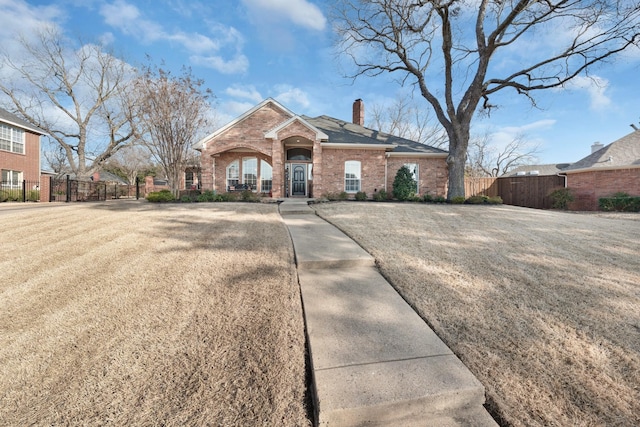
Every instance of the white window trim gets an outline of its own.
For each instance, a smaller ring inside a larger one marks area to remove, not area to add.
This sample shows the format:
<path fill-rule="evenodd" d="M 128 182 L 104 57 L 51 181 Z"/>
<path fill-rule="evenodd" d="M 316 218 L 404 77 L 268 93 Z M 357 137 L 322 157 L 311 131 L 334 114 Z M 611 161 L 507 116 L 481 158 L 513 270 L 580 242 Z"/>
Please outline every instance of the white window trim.
<path fill-rule="evenodd" d="M 357 160 L 349 160 L 345 161 L 344 168 L 345 166 L 344 179 L 344 188 L 346 193 L 353 194 L 361 191 L 362 185 L 361 183 L 362 179 L 362 169 L 361 162 Z M 347 178 L 347 172 L 354 173 L 348 170 L 349 165 L 355 166 L 357 164 L 358 168 L 356 178 Z M 357 181 L 357 189 L 353 190 L 354 189 L 349 189 L 348 181 Z"/>
<path fill-rule="evenodd" d="M 258 168 L 258 158 L 254 157 L 246 157 L 242 158 L 242 169 L 241 173 L 242 179 L 242 184 L 248 184 L 245 179 L 246 172 L 245 169 L 249 169 L 245 167 L 245 162 L 253 160 L 255 161 L 255 176 L 256 182 L 252 183 L 252 187 L 251 190 L 255 192 L 257 191 L 259 183 Z"/>
<path fill-rule="evenodd" d="M 236 159 L 227 165 L 225 174 L 225 180 L 227 188 L 228 190 L 231 186 L 230 181 L 234 180 L 238 182 L 239 185 L 240 181 L 240 171 L 239 160 Z M 230 171 L 234 165 L 236 170 L 237 174 L 235 178 L 230 178 Z"/>
<path fill-rule="evenodd" d="M 12 189 L 21 188 L 23 180 L 23 172 L 14 170 L 2 169 L 2 173 L 0 176 L 0 182 L 3 188 L 10 188 Z M 1 176 L 6 174 L 9 179 L 4 181 Z"/>
<path fill-rule="evenodd" d="M 0 148 L 2 150 L 7 151 L 18 154 L 25 154 L 25 133 L 23 129 L 18 128 L 8 125 L 4 123 L 0 123 L 0 140 L 4 141 L 4 143 L 8 145 L 10 149 L 4 148 Z M 16 150 L 16 146 L 20 146 L 20 150 Z"/>
<path fill-rule="evenodd" d="M 405 163 L 404 166 L 408 168 L 412 174 L 413 177 L 416 182 L 416 194 L 419 194 L 420 185 L 419 176 L 419 164 L 417 163 Z M 415 168 L 412 172 L 411 167 L 411 166 L 415 166 Z"/>
<path fill-rule="evenodd" d="M 260 180 L 259 182 L 260 192 L 266 193 L 272 191 L 273 181 L 273 169 L 272 165 L 267 162 L 266 160 L 262 159 L 260 159 Z M 268 165 L 271 170 L 271 178 L 266 180 L 263 176 L 263 172 L 264 170 L 263 166 L 264 164 Z M 271 189 L 267 190 L 264 190 L 263 186 L 263 182 L 268 182 L 266 181 L 271 181 Z"/>

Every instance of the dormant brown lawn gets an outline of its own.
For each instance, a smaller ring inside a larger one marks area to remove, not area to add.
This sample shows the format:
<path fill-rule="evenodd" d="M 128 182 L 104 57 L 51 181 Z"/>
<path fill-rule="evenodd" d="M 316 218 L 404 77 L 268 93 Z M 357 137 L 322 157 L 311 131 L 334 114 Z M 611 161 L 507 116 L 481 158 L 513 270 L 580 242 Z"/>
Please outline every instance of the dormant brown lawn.
<path fill-rule="evenodd" d="M 315 205 L 317 212 L 344 231 L 375 256 L 384 275 L 485 385 L 491 412 L 506 426 L 640 426 L 640 214 L 580 214 L 537 210 L 505 206 L 487 207 L 481 206 L 343 202 Z"/>
<path fill-rule="evenodd" d="M 1 205 L 0 213 L 0 425 L 251 425 L 310 425 L 307 407 L 303 318 L 290 238 L 275 205 L 251 204 L 153 205 L 141 202 L 97 204 Z"/>

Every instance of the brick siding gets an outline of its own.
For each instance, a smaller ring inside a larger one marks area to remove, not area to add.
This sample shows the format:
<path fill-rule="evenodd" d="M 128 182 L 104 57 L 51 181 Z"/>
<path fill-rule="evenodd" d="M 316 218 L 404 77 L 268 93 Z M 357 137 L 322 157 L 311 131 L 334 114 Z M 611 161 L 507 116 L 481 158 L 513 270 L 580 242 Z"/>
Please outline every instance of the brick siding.
<path fill-rule="evenodd" d="M 0 169 L 18 171 L 23 173 L 23 179 L 29 181 L 39 181 L 40 177 L 40 135 L 24 130 L 25 140 L 25 154 L 19 154 L 4 150 L 0 150 Z"/>
<path fill-rule="evenodd" d="M 376 192 L 386 188 L 390 192 L 397 169 L 405 163 L 418 163 L 420 167 L 420 192 L 435 195 L 444 195 L 446 186 L 447 170 L 445 159 L 403 158 L 395 157 L 387 159 L 384 149 L 340 149 L 323 147 L 313 131 L 297 121 L 278 131 L 277 139 L 265 139 L 264 134 L 290 118 L 289 114 L 268 102 L 261 108 L 223 132 L 207 143 L 201 154 L 202 190 L 226 191 L 226 168 L 233 161 L 238 159 L 241 170 L 243 157 L 255 157 L 259 160 L 264 160 L 271 164 L 273 171 L 272 197 L 285 197 L 284 167 L 286 162 L 286 150 L 288 146 L 304 146 L 312 151 L 312 179 L 308 183 L 311 197 L 319 197 L 329 192 L 342 192 L 345 188 L 345 162 L 351 160 L 361 161 L 361 189 L 370 197 Z M 240 180 L 243 173 L 240 169 Z"/>
<path fill-rule="evenodd" d="M 598 210 L 598 198 L 610 196 L 618 192 L 625 192 L 633 196 L 640 196 L 640 168 L 630 168 L 629 169 L 601 170 L 567 174 L 567 185 L 574 195 L 575 199 L 568 207 L 572 210 L 582 210 L 591 211 Z"/>
<path fill-rule="evenodd" d="M 413 163 L 418 164 L 418 194 L 421 195 L 429 194 L 434 197 L 439 196 L 446 196 L 446 192 L 448 176 L 448 170 L 446 162 L 446 158 L 433 158 L 395 157 L 388 158 L 387 175 L 387 190 L 390 194 L 393 190 L 393 183 L 398 170 L 405 164 Z"/>

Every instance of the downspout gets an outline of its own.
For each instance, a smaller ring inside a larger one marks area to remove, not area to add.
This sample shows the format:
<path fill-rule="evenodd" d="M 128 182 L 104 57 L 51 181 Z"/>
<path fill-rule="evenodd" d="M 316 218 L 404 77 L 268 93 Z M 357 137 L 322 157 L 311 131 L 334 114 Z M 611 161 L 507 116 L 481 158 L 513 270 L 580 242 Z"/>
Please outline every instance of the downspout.
<path fill-rule="evenodd" d="M 564 179 L 564 188 L 567 188 L 568 178 L 566 174 L 567 173 L 563 173 L 560 172 L 556 173 L 557 176 L 565 178 Z"/>
<path fill-rule="evenodd" d="M 384 184 L 384 191 L 387 192 L 388 172 L 388 158 L 390 157 L 390 153 L 386 152 L 385 153 L 385 165 Z"/>

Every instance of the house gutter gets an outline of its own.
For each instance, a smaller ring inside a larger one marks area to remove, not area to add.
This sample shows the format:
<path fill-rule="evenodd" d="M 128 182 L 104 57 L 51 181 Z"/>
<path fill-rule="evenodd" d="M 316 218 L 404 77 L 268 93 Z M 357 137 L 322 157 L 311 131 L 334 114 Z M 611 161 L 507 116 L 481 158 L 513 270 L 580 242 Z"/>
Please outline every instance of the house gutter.
<path fill-rule="evenodd" d="M 564 188 L 567 188 L 568 181 L 568 177 L 567 177 L 566 173 L 559 172 L 555 174 L 558 176 L 564 178 Z"/>

